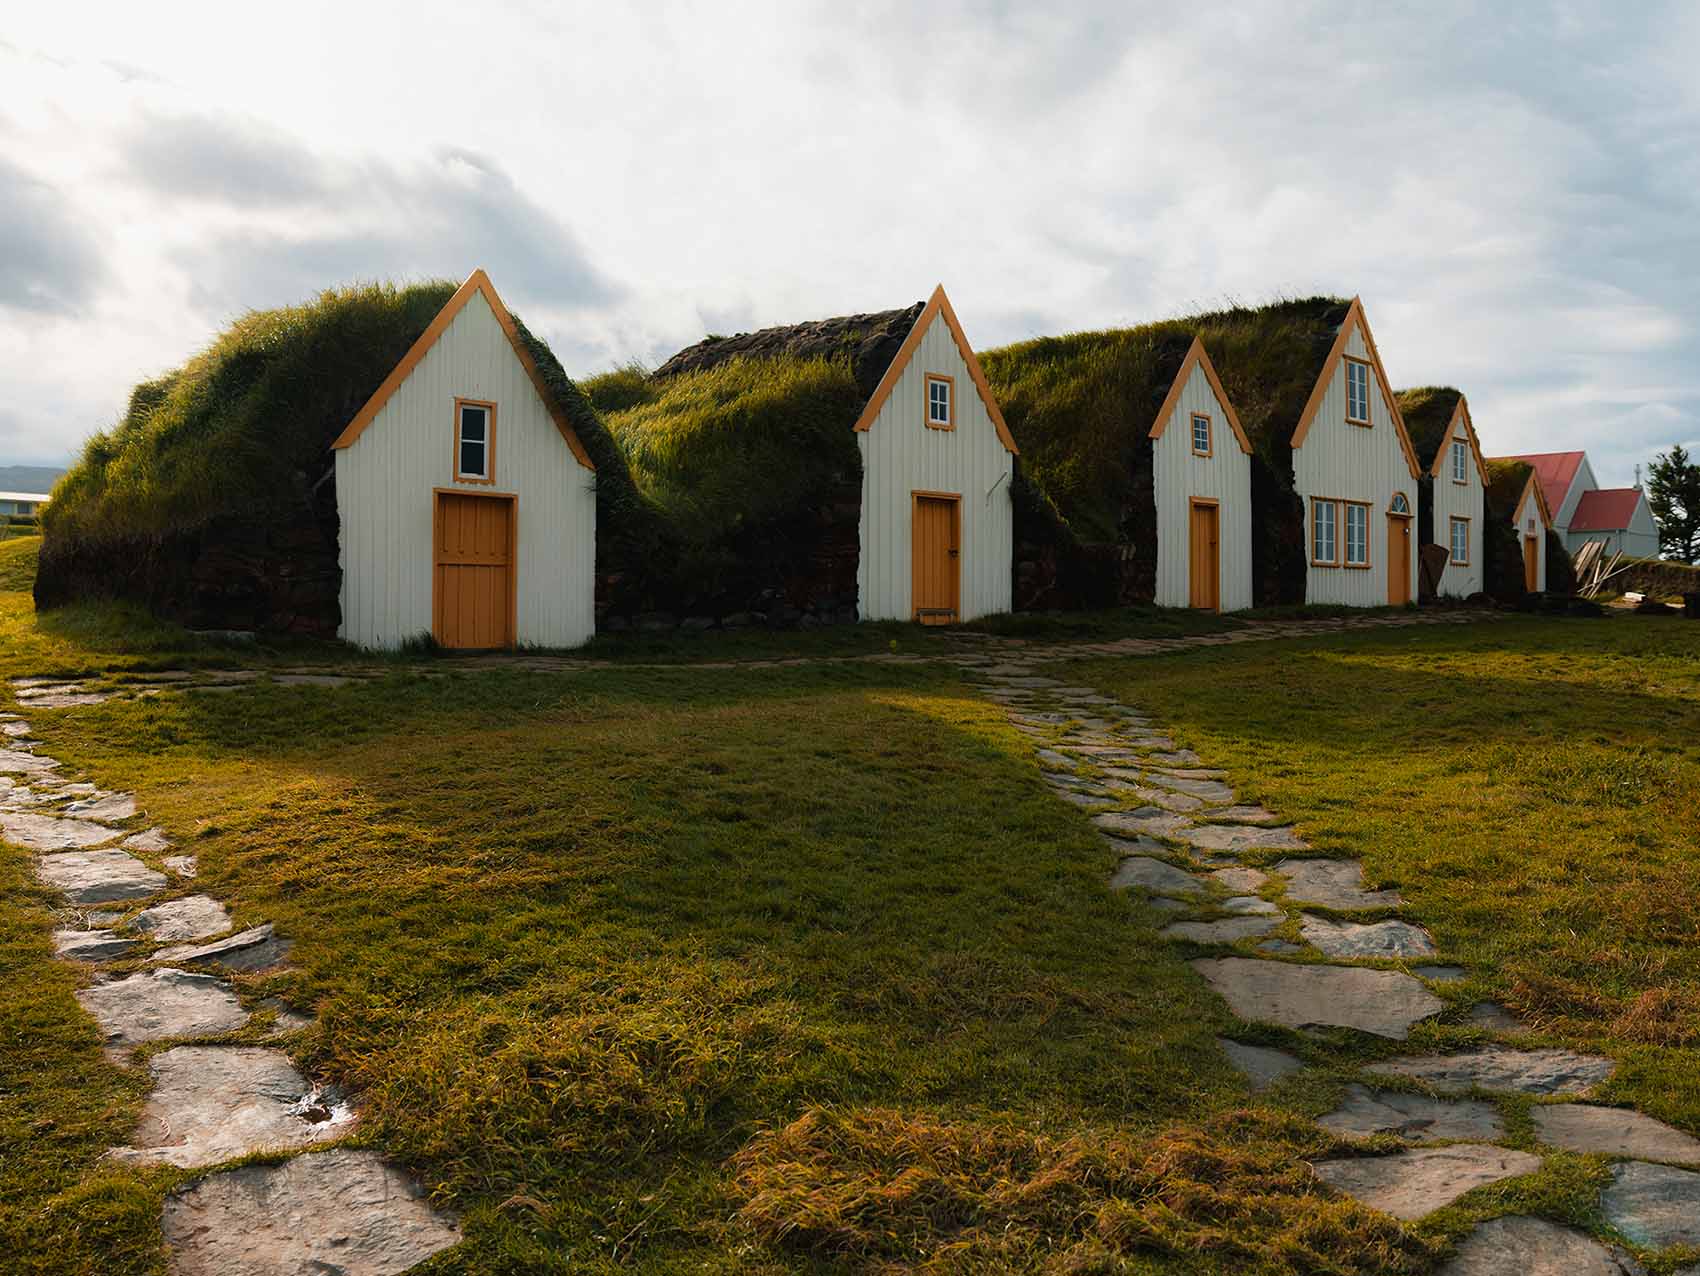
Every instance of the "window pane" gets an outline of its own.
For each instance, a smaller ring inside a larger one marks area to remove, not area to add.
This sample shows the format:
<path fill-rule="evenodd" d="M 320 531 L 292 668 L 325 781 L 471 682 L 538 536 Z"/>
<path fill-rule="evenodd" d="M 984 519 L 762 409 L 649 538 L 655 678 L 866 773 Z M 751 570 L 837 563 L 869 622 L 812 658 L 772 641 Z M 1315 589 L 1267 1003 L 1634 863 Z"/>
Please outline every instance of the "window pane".
<path fill-rule="evenodd" d="M 485 443 L 477 440 L 468 440 L 463 438 L 460 451 L 460 472 L 464 475 L 486 476 L 484 459 L 485 453 Z"/>
<path fill-rule="evenodd" d="M 463 406 L 461 410 L 461 436 L 464 441 L 469 440 L 481 443 L 486 439 L 487 414 L 485 409 L 476 407 Z"/>

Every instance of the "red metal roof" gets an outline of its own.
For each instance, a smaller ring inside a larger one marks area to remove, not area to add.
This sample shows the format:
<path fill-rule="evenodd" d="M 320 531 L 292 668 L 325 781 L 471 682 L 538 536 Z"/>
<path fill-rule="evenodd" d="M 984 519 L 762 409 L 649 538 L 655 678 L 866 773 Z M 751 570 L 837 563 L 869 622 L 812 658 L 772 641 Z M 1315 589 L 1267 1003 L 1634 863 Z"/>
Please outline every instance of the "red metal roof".
<path fill-rule="evenodd" d="M 1529 454 L 1508 458 L 1528 464 L 1534 469 L 1549 507 L 1556 515 L 1564 501 L 1585 456 L 1582 451 Z"/>
<path fill-rule="evenodd" d="M 1586 492 L 1580 497 L 1569 527 L 1569 531 L 1620 531 L 1628 529 L 1632 517 L 1643 494 L 1639 488 L 1597 489 Z"/>

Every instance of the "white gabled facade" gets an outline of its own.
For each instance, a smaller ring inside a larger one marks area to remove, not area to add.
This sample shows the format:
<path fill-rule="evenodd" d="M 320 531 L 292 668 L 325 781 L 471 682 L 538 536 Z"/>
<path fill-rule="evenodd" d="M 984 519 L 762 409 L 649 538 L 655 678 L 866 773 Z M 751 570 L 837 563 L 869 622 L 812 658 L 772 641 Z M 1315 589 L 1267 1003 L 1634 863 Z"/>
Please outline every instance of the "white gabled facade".
<path fill-rule="evenodd" d="M 1432 497 L 1432 542 L 1447 550 L 1447 561 L 1436 590 L 1441 597 L 1466 598 L 1485 589 L 1485 468 L 1465 397 L 1461 395 L 1430 470 Z"/>
<path fill-rule="evenodd" d="M 983 374 L 941 287 L 935 290 L 855 425 L 862 464 L 858 573 L 858 610 L 861 620 L 914 620 L 916 496 L 955 501 L 959 516 L 959 621 L 1010 611 L 1013 585 L 1013 511 L 1011 493 L 1016 449 Z M 951 425 L 946 429 L 929 424 L 929 379 L 942 379 L 950 386 Z"/>
<path fill-rule="evenodd" d="M 1370 607 L 1416 600 L 1418 565 L 1417 509 L 1419 468 L 1359 301 L 1354 299 L 1291 440 L 1295 488 L 1304 505 L 1307 565 L 1305 602 Z M 1390 572 L 1390 527 L 1404 542 L 1393 547 L 1404 568 Z M 1403 589 L 1393 577 L 1403 574 Z"/>
<path fill-rule="evenodd" d="M 482 270 L 466 281 L 334 445 L 342 581 L 340 637 L 366 648 L 393 649 L 413 638 L 439 633 L 437 603 L 445 584 L 439 561 L 439 517 L 444 495 L 503 519 L 511 557 L 507 564 L 510 597 L 467 600 L 467 606 L 506 610 L 509 642 L 550 647 L 580 646 L 594 633 L 595 473 L 571 426 L 547 400 L 539 375 L 519 341 L 511 319 Z M 462 401 L 490 407 L 488 478 L 462 476 L 457 428 Z"/>
<path fill-rule="evenodd" d="M 1195 506 L 1207 505 L 1215 508 L 1218 611 L 1237 611 L 1252 606 L 1251 445 L 1200 340 L 1196 337 L 1150 429 L 1157 533 L 1154 601 L 1158 606 L 1181 608 L 1195 606 Z"/>
<path fill-rule="evenodd" d="M 1533 592 L 1545 592 L 1547 588 L 1548 531 L 1553 525 L 1541 490 L 1538 476 L 1531 471 L 1510 523 L 1517 534 L 1517 542 L 1524 567 L 1525 588 L 1532 586 Z M 1532 573 L 1530 569 L 1531 558 L 1533 563 Z"/>

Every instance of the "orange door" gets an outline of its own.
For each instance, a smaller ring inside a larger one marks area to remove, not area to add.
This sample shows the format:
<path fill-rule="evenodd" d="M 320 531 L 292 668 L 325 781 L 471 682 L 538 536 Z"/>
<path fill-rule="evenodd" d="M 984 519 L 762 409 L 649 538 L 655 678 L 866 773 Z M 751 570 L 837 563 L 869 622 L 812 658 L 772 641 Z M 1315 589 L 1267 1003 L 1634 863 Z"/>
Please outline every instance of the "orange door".
<path fill-rule="evenodd" d="M 1388 549 L 1388 603 L 1392 606 L 1404 606 L 1411 601 L 1411 519 L 1407 516 L 1387 515 Z"/>
<path fill-rule="evenodd" d="M 914 496 L 912 543 L 912 617 L 923 624 L 935 625 L 952 623 L 960 617 L 960 501 L 955 495 L 918 494 Z"/>
<path fill-rule="evenodd" d="M 1191 507 L 1189 571 L 1189 604 L 1194 608 L 1216 611 L 1220 607 L 1219 590 L 1220 566 L 1219 543 L 1219 506 L 1194 502 Z"/>
<path fill-rule="evenodd" d="M 1539 540 L 1536 536 L 1526 535 L 1524 539 L 1524 564 L 1525 590 L 1532 593 L 1538 591 L 1538 568 Z"/>
<path fill-rule="evenodd" d="M 513 645 L 515 613 L 514 571 L 515 561 L 515 504 L 511 498 L 452 492 L 437 493 L 434 535 L 433 631 L 438 644 L 450 648 L 488 649 Z"/>

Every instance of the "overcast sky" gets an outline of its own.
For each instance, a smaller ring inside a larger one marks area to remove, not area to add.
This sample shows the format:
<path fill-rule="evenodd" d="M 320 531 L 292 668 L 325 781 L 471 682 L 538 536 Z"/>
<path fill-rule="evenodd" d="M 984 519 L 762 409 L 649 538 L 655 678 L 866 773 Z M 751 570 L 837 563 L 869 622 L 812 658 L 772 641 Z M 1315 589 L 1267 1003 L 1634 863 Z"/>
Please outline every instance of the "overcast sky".
<path fill-rule="evenodd" d="M 1477 5 L 1013 3 L 485 3 L 85 4 L 64 1 L 10 11 L 0 38 L 0 462 L 61 462 L 119 413 L 132 383 L 181 362 L 242 310 L 295 302 L 339 281 L 464 276 L 479 265 L 576 374 L 663 356 L 704 334 L 914 302 L 942 280 L 976 345 L 1164 317 L 1205 305 L 1323 291 L 1363 297 L 1389 373 L 1399 386 L 1445 381 L 1464 388 L 1489 453 L 1585 447 L 1608 485 L 1673 442 L 1700 443 L 1700 4 Z"/>

